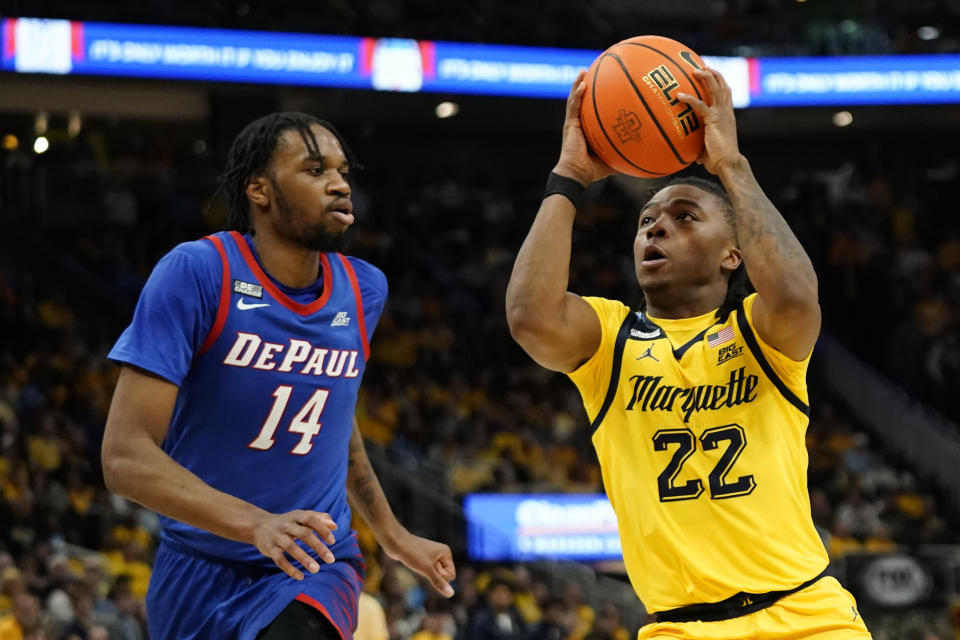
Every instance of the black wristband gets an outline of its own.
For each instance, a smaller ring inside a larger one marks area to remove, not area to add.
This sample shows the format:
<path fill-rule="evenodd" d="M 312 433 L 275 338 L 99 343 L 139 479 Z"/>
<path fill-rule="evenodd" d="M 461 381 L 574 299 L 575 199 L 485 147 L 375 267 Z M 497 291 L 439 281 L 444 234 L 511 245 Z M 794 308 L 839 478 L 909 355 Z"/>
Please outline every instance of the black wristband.
<path fill-rule="evenodd" d="M 551 171 L 547 181 L 543 197 L 545 198 L 554 194 L 561 194 L 570 200 L 577 209 L 579 209 L 583 194 L 586 188 L 583 184 L 572 178 L 563 176 Z"/>

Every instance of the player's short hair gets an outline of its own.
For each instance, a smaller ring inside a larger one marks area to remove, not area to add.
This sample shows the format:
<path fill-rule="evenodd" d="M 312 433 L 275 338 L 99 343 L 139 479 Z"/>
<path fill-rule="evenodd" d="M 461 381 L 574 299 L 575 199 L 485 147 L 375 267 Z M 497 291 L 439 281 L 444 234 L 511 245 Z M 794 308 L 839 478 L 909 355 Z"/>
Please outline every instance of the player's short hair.
<path fill-rule="evenodd" d="M 660 191 L 668 187 L 680 185 L 688 185 L 699 189 L 713 196 L 718 200 L 721 210 L 730 229 L 735 245 L 739 247 L 733 205 L 723 185 L 715 181 L 692 175 L 685 175 L 676 177 L 662 185 L 650 190 L 651 197 Z M 745 264 L 742 262 L 729 276 L 727 293 L 717 312 L 716 316 L 721 322 L 725 321 L 731 312 L 739 306 L 743 299 L 753 292 L 753 287 L 746 272 Z M 640 308 L 645 308 L 646 304 L 644 299 Z"/>
<path fill-rule="evenodd" d="M 214 195 L 225 194 L 227 208 L 224 229 L 244 233 L 253 232 L 250 216 L 250 206 L 245 190 L 251 178 L 262 175 L 268 167 L 282 135 L 288 130 L 297 130 L 308 150 L 319 155 L 317 142 L 310 126 L 317 124 L 331 132 L 339 142 L 353 171 L 361 168 L 350 148 L 333 125 L 312 115 L 296 112 L 275 112 L 262 117 L 248 124 L 235 138 L 228 153 L 225 169 Z"/>

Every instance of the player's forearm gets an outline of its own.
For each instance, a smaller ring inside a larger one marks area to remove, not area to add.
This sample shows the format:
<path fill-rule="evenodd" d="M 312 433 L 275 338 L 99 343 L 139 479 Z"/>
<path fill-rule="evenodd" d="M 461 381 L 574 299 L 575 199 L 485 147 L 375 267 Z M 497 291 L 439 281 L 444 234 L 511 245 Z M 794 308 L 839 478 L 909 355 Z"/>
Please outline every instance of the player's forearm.
<path fill-rule="evenodd" d="M 172 459 L 148 437 L 126 437 L 123 443 L 105 441 L 103 460 L 105 482 L 111 491 L 161 514 L 228 539 L 252 543 L 255 522 L 266 513 L 256 506 L 215 489 Z"/>
<path fill-rule="evenodd" d="M 786 308 L 817 304 L 817 278 L 811 262 L 802 246 L 780 213 L 764 193 L 753 174 L 748 161 L 741 155 L 736 162 L 723 166 L 718 174 L 727 191 L 734 209 L 738 238 L 748 275 L 756 290 L 772 308 Z"/>
<path fill-rule="evenodd" d="M 348 498 L 352 507 L 364 520 L 369 525 L 380 544 L 389 555 L 393 556 L 398 536 L 405 530 L 396 518 L 387 500 L 367 454 L 357 422 L 355 420 L 349 445 L 347 487 Z"/>
<path fill-rule="evenodd" d="M 532 331 L 556 321 L 562 311 L 569 281 L 569 269 L 571 256 L 572 232 L 576 211 L 572 202 L 566 196 L 555 194 L 544 199 L 532 226 L 517 256 L 506 292 L 506 312 L 508 323 L 515 337 L 520 333 Z"/>

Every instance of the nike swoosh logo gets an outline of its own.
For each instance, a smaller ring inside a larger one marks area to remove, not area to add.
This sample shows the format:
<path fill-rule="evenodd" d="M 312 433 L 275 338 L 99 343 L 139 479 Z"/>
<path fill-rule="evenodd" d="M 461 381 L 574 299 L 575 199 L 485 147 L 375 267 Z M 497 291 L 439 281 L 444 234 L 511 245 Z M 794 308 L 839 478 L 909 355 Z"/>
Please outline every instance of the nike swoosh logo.
<path fill-rule="evenodd" d="M 238 301 L 236 306 L 240 310 L 245 310 L 258 308 L 262 307 L 266 307 L 271 306 L 267 303 L 246 303 L 242 296 Z"/>

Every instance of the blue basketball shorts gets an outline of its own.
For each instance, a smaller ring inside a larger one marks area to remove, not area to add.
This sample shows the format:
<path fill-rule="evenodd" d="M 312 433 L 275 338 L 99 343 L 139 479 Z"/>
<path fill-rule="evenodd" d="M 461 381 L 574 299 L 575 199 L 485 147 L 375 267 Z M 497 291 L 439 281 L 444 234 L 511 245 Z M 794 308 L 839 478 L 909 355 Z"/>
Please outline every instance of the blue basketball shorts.
<path fill-rule="evenodd" d="M 147 595 L 147 623 L 150 637 L 157 640 L 252 640 L 293 600 L 298 600 L 319 610 L 338 630 L 342 640 L 352 640 L 357 618 L 358 601 L 362 586 L 364 567 L 355 537 L 350 536 L 351 547 L 335 549 L 336 561 L 330 565 L 320 562 L 321 569 L 316 575 L 303 570 L 304 579 L 297 582 L 279 569 L 231 562 L 198 552 L 180 542 L 164 539 L 158 547 Z"/>

